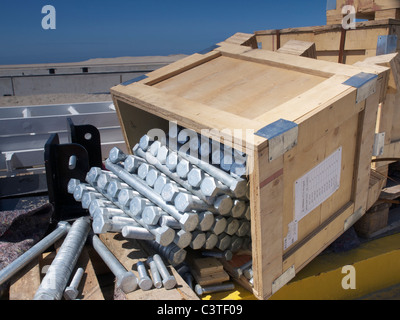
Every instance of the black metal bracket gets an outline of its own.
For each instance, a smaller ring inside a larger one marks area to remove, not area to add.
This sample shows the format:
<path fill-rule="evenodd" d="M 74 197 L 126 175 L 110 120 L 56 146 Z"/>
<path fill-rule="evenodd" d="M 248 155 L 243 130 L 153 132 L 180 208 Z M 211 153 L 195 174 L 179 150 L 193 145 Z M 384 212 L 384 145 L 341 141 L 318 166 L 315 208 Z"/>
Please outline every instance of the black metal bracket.
<path fill-rule="evenodd" d="M 49 202 L 53 204 L 54 210 L 53 220 L 58 221 L 64 220 L 66 221 L 75 219 L 79 217 L 88 215 L 88 211 L 82 208 L 81 203 L 76 201 L 71 194 L 68 193 L 67 188 L 69 180 L 73 178 L 84 182 L 87 172 L 94 166 L 102 166 L 100 134 L 97 128 L 91 125 L 81 125 L 77 126 L 73 124 L 71 119 L 68 117 L 67 122 L 71 143 L 63 144 L 59 144 L 59 137 L 57 133 L 51 135 L 44 147 L 45 153 L 44 153 Z"/>

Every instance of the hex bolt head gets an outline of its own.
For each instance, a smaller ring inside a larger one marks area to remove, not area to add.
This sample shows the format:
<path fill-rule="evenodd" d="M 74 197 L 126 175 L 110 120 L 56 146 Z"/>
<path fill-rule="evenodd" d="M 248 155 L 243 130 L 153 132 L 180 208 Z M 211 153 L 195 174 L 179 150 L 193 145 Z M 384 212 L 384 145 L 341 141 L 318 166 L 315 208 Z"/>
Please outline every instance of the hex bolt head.
<path fill-rule="evenodd" d="M 180 190 L 176 184 L 171 182 L 165 185 L 161 192 L 161 196 L 164 200 L 165 201 L 170 203 L 174 203 L 175 198 L 176 198 L 180 191 Z"/>
<path fill-rule="evenodd" d="M 128 171 L 130 173 L 136 173 L 137 171 L 137 170 L 142 163 L 144 163 L 144 160 L 136 156 L 132 155 L 128 155 L 124 162 L 124 169 Z"/>
<path fill-rule="evenodd" d="M 166 161 L 166 165 L 168 169 L 172 172 L 175 172 L 176 170 L 177 165 L 179 161 L 178 158 L 178 156 L 176 152 L 172 152 L 167 156 Z"/>
<path fill-rule="evenodd" d="M 139 146 L 143 151 L 147 151 L 148 147 L 149 149 L 150 144 L 152 141 L 148 135 L 145 135 L 141 137 L 139 141 Z"/>
<path fill-rule="evenodd" d="M 80 180 L 76 179 L 73 179 L 73 178 L 69 180 L 67 187 L 67 191 L 69 194 L 73 194 L 76 187 L 80 184 L 81 184 Z"/>
<path fill-rule="evenodd" d="M 230 173 L 235 176 L 240 177 L 245 176 L 246 174 L 246 163 L 236 163 L 236 162 L 232 164 L 230 168 Z"/>
<path fill-rule="evenodd" d="M 199 216 L 199 220 L 198 229 L 202 231 L 207 231 L 211 229 L 214 224 L 215 220 L 214 215 L 213 213 L 209 211 L 205 211 L 198 214 Z"/>
<path fill-rule="evenodd" d="M 218 236 L 218 242 L 216 246 L 216 247 L 222 251 L 224 251 L 229 248 L 229 247 L 231 243 L 231 237 L 228 235 L 224 233 L 223 233 Z"/>
<path fill-rule="evenodd" d="M 201 184 L 201 183 L 205 176 L 204 171 L 198 168 L 195 167 L 191 169 L 187 176 L 188 183 L 193 187 L 195 188 L 199 188 Z"/>
<path fill-rule="evenodd" d="M 174 200 L 174 204 L 177 210 L 181 212 L 185 212 L 193 210 L 192 209 L 192 200 L 191 202 L 192 195 L 189 194 L 184 192 L 179 192 L 176 196 Z"/>
<path fill-rule="evenodd" d="M 211 232 L 207 232 L 206 235 L 206 241 L 204 245 L 203 246 L 204 249 L 209 250 L 213 249 L 216 245 L 218 241 L 218 236 L 215 234 Z"/>
<path fill-rule="evenodd" d="M 192 165 L 185 159 L 181 159 L 177 165 L 176 170 L 177 173 L 179 177 L 183 178 L 181 179 L 186 179 L 192 167 Z"/>
<path fill-rule="evenodd" d="M 86 186 L 82 184 L 78 185 L 77 185 L 74 191 L 73 196 L 76 201 L 81 201 L 82 198 L 84 193 L 87 192 L 96 192 L 96 190 L 94 188 Z"/>
<path fill-rule="evenodd" d="M 158 224 L 160 218 L 163 213 L 161 209 L 159 207 L 155 206 L 146 206 L 142 213 L 142 218 L 145 224 L 146 223 L 148 225 L 154 225 Z"/>
<path fill-rule="evenodd" d="M 102 234 L 106 233 L 110 230 L 111 224 L 111 220 L 106 216 L 100 214 L 96 214 L 93 218 L 92 225 L 93 232 L 96 234 Z"/>
<path fill-rule="evenodd" d="M 236 218 L 240 218 L 244 216 L 245 213 L 247 208 L 247 204 L 243 201 L 241 200 L 235 199 L 233 203 L 233 205 L 231 213 L 232 217 Z"/>
<path fill-rule="evenodd" d="M 83 209 L 87 209 L 89 208 L 92 201 L 98 199 L 104 198 L 105 197 L 101 194 L 96 192 L 87 192 L 85 193 L 84 193 L 81 200 L 82 206 Z"/>
<path fill-rule="evenodd" d="M 205 233 L 198 230 L 197 230 L 193 232 L 192 235 L 193 238 L 191 243 L 190 246 L 193 250 L 197 250 L 202 248 L 206 241 L 206 237 Z"/>
<path fill-rule="evenodd" d="M 94 186 L 97 186 L 97 180 L 99 177 L 103 172 L 101 168 L 97 167 L 92 167 L 88 172 L 86 175 L 85 180 L 90 184 Z"/>
<path fill-rule="evenodd" d="M 156 180 L 154 184 L 153 189 L 157 194 L 161 195 L 161 193 L 165 185 L 171 181 L 164 175 L 160 175 Z"/>
<path fill-rule="evenodd" d="M 111 176 L 109 174 L 103 173 L 98 177 L 97 182 L 97 186 L 102 192 L 106 192 L 109 184 L 112 180 Z"/>
<path fill-rule="evenodd" d="M 226 228 L 227 224 L 227 220 L 224 217 L 220 216 L 216 216 L 215 218 L 215 222 L 211 229 L 213 233 L 217 234 L 215 235 L 221 235 L 219 234 L 223 233 Z"/>
<path fill-rule="evenodd" d="M 212 176 L 208 176 L 204 178 L 200 186 L 200 189 L 202 193 L 206 196 L 213 197 L 215 197 L 223 193 L 221 191 L 218 187 L 215 178 L 211 177 Z"/>
<path fill-rule="evenodd" d="M 235 234 L 238 229 L 240 225 L 239 220 L 236 219 L 232 217 L 229 217 L 227 221 L 227 225 L 225 231 L 225 233 L 231 236 Z"/>
<path fill-rule="evenodd" d="M 244 221 L 242 220 L 238 229 L 236 232 L 236 235 L 240 237 L 242 237 L 246 236 L 250 229 L 251 225 L 249 221 Z"/>
<path fill-rule="evenodd" d="M 151 166 L 150 165 L 146 163 L 143 163 L 139 166 L 137 174 L 140 179 L 145 180 L 148 173 L 151 168 Z"/>
<path fill-rule="evenodd" d="M 131 189 L 128 189 L 127 188 L 120 190 L 120 192 L 118 194 L 118 203 L 123 207 L 128 209 L 131 201 L 135 196 L 139 196 L 139 194 Z"/>
<path fill-rule="evenodd" d="M 146 177 L 146 182 L 150 187 L 154 187 L 155 182 L 157 179 L 161 174 L 159 171 L 153 168 L 154 169 L 150 169 Z"/>
<path fill-rule="evenodd" d="M 172 248 L 168 255 L 168 259 L 173 265 L 177 265 L 184 262 L 186 258 L 187 252 L 186 250 L 176 246 Z"/>
<path fill-rule="evenodd" d="M 163 227 L 156 228 L 155 231 L 155 241 L 161 245 L 163 246 L 167 246 L 173 242 L 175 237 L 175 231 L 172 229 L 166 226 L 161 226 Z"/>
<path fill-rule="evenodd" d="M 239 179 L 241 180 L 234 180 L 234 182 L 229 186 L 231 191 L 234 193 L 237 198 L 241 198 L 246 197 L 249 187 L 247 180 L 243 179 Z"/>
<path fill-rule="evenodd" d="M 189 246 L 191 242 L 193 237 L 191 233 L 184 230 L 180 230 L 180 231 L 176 233 L 175 237 L 174 242 L 178 247 L 183 249 Z"/>
<path fill-rule="evenodd" d="M 230 249 L 233 252 L 235 252 L 239 251 L 242 246 L 243 242 L 244 242 L 242 237 L 239 237 L 235 235 L 233 237 L 232 235 Z"/>
<path fill-rule="evenodd" d="M 199 216 L 195 213 L 184 213 L 179 221 L 179 222 L 182 226 L 184 230 L 190 232 L 196 229 L 199 223 Z"/>
<path fill-rule="evenodd" d="M 168 154 L 169 151 L 167 147 L 163 145 L 158 150 L 157 156 L 157 160 L 162 164 L 165 164 Z"/>
<path fill-rule="evenodd" d="M 126 157 L 125 153 L 120 149 L 118 147 L 114 147 L 110 150 L 109 155 L 109 160 L 113 163 L 115 164 L 121 161 L 124 161 Z"/>
<path fill-rule="evenodd" d="M 158 153 L 158 151 L 161 146 L 162 145 L 160 141 L 156 140 L 158 141 L 154 141 L 148 149 L 147 152 L 149 152 L 152 156 L 156 157 Z"/>
<path fill-rule="evenodd" d="M 152 203 L 149 200 L 138 196 L 139 197 L 134 197 L 130 202 L 129 208 L 129 212 L 135 217 L 140 217 L 143 211 L 146 207 L 148 205 Z"/>
<path fill-rule="evenodd" d="M 109 182 L 107 188 L 107 195 L 113 199 L 117 199 L 118 197 L 119 192 L 124 188 L 128 187 L 125 183 L 121 183 L 121 182 L 117 180 L 113 180 Z"/>
<path fill-rule="evenodd" d="M 217 197 L 214 203 L 214 208 L 217 209 L 220 214 L 224 216 L 229 215 L 233 206 L 233 202 L 232 198 L 228 195 L 222 195 L 218 197 Z"/>

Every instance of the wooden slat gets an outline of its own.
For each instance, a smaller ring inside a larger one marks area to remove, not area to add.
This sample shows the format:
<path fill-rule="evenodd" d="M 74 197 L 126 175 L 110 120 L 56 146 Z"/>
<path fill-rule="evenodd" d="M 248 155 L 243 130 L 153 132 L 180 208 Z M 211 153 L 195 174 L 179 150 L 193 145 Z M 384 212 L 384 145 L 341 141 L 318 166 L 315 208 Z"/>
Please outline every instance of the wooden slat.
<path fill-rule="evenodd" d="M 138 241 L 124 239 L 121 234 L 108 233 L 100 235 L 100 238 L 103 242 L 127 270 L 131 271 L 137 275 L 136 264 L 139 261 L 145 261 L 149 256 L 154 254 L 155 252 L 146 246 L 146 247 L 140 245 Z M 199 300 L 198 296 L 190 288 L 173 267 L 167 265 L 170 271 L 175 277 L 177 281 L 177 285 L 174 289 L 168 290 L 164 288 L 156 289 L 154 288 L 148 291 L 142 291 L 139 287 L 134 291 L 125 295 L 127 300 Z"/>

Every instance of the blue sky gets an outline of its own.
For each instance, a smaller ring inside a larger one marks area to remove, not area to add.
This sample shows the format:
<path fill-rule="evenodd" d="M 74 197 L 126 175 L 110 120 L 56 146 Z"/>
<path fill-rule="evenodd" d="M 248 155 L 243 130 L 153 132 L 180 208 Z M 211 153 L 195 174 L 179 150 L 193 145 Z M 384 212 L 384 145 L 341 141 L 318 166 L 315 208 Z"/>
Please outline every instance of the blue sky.
<path fill-rule="evenodd" d="M 227 38 L 238 31 L 252 33 L 257 30 L 277 29 L 293 27 L 325 25 L 325 20 L 326 0 L 282 0 L 278 1 L 260 0 L 196 0 L 139 0 L 124 1 L 98 0 L 94 1 L 58 0 L 6 0 L 1 0 L 0 5 L 0 33 L 1 37 L 0 64 L 12 64 L 83 61 L 92 58 L 102 58 L 126 56 L 189 54 L 199 51 Z M 44 5 L 53 5 L 56 10 L 56 30 L 44 30 L 41 23 L 45 15 L 41 12 Z"/>

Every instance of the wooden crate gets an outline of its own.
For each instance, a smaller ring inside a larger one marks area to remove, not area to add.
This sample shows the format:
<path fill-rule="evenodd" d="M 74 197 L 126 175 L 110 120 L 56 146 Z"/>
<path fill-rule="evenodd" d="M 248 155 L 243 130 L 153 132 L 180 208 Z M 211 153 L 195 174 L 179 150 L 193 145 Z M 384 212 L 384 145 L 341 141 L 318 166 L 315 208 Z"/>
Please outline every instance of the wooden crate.
<path fill-rule="evenodd" d="M 360 22 L 356 23 L 356 29 L 344 30 L 341 25 L 314 26 L 310 27 L 291 28 L 278 30 L 263 30 L 255 32 L 257 41 L 263 50 L 276 51 L 290 40 L 295 40 L 311 42 L 315 43 L 317 59 L 348 64 L 353 64 L 366 58 L 376 56 L 379 48 L 378 53 L 388 53 L 399 52 L 400 48 L 400 20 L 384 19 L 386 20 Z"/>
<path fill-rule="evenodd" d="M 327 25 L 336 24 L 342 24 L 343 17 L 347 15 L 349 11 L 345 10 L 345 14 L 342 10 L 344 6 L 350 5 L 354 7 L 354 13 L 358 19 L 378 20 L 388 18 L 398 19 L 400 16 L 400 0 L 327 0 L 327 10 L 326 14 L 327 18 Z"/>
<path fill-rule="evenodd" d="M 213 51 L 193 55 L 149 74 L 145 77 L 124 85 L 113 87 L 111 92 L 128 148 L 132 148 L 144 134 L 155 127 L 167 131 L 171 121 L 218 141 L 227 139 L 233 142 L 234 148 L 247 152 L 250 189 L 252 252 L 254 279 L 253 293 L 260 299 L 267 299 L 294 277 L 296 273 L 300 270 L 364 214 L 367 206 L 372 150 L 378 105 L 384 98 L 389 69 L 381 66 L 356 67 L 279 53 L 221 42 Z M 320 198 L 309 199 L 311 207 L 302 207 L 302 199 L 306 199 L 304 186 L 313 176 L 315 180 L 314 191 L 324 191 Z M 370 80 L 360 87 L 357 83 L 363 73 Z"/>

